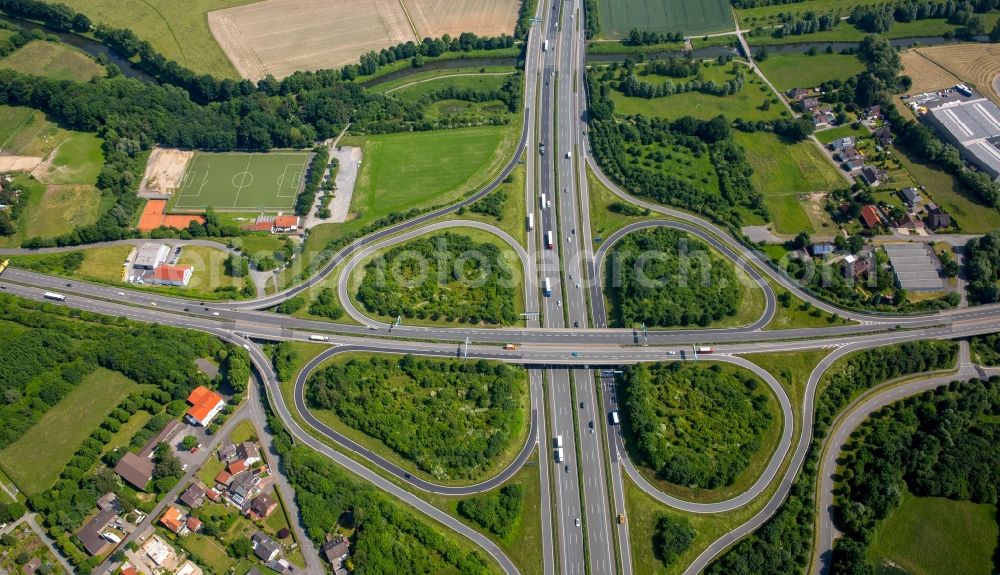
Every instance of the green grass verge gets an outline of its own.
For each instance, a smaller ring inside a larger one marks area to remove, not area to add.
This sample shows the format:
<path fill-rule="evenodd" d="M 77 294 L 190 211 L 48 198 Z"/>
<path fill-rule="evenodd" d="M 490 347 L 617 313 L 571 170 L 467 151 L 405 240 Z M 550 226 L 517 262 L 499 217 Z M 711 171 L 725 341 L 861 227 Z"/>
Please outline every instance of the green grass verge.
<path fill-rule="evenodd" d="M 511 173 L 511 182 L 502 184 L 492 193 L 503 191 L 507 194 L 507 198 L 503 206 L 502 219 L 498 220 L 491 215 L 478 213 L 466 208 L 463 213 L 453 213 L 441 218 L 443 220 L 452 220 L 457 219 L 479 221 L 493 225 L 508 233 L 518 241 L 522 247 L 527 247 L 527 212 L 525 204 L 525 168 L 524 164 L 519 164 Z"/>
<path fill-rule="evenodd" d="M 774 53 L 760 63 L 759 67 L 776 88 L 784 92 L 796 87 L 807 88 L 815 87 L 827 81 L 836 80 L 843 81 L 859 73 L 864 69 L 864 65 L 856 55 L 848 55 L 819 53 L 811 56 L 805 53 L 787 54 Z"/>
<path fill-rule="evenodd" d="M 57 80 L 65 80 L 85 83 L 95 76 L 102 77 L 106 76 L 106 69 L 82 51 L 63 43 L 44 41 L 32 41 L 0 60 L 0 68 L 7 68 L 21 73 L 47 77 Z"/>
<path fill-rule="evenodd" d="M 521 120 L 518 116 L 511 125 L 467 128 L 429 132 L 400 133 L 343 139 L 343 145 L 363 145 L 364 160 L 356 182 L 350 210 L 369 221 L 396 211 L 406 211 L 412 208 L 451 203 L 477 188 L 497 172 L 510 157 L 517 142 L 517 126 Z"/>
<path fill-rule="evenodd" d="M 592 235 L 594 239 L 608 237 L 614 232 L 629 224 L 639 221 L 655 218 L 658 214 L 652 213 L 648 215 L 630 216 L 609 210 L 609 206 L 616 203 L 626 203 L 600 182 L 588 165 L 587 170 L 587 181 L 590 204 L 590 212 Z M 598 247 L 600 242 L 595 242 L 594 249 Z"/>
<path fill-rule="evenodd" d="M 989 573 L 993 566 L 992 558 L 998 535 L 995 506 L 935 497 L 918 497 L 906 492 L 901 502 L 877 527 L 868 555 L 878 568 L 893 567 L 911 575 L 930 575 L 948 573 L 954 575 L 971 575 Z"/>
<path fill-rule="evenodd" d="M 140 389 L 139 385 L 120 373 L 99 368 L 90 374 L 14 443 L 0 451 L 0 465 L 20 489 L 29 495 L 40 493 L 50 487 L 81 444 L 126 395 Z"/>
<path fill-rule="evenodd" d="M 787 145 L 773 134 L 762 132 L 750 133 L 734 132 L 735 139 L 747 152 L 748 161 L 754 170 L 752 179 L 770 213 L 776 233 L 796 235 L 800 231 L 833 233 L 835 228 L 820 198 L 802 195 L 816 192 L 825 193 L 839 187 L 847 187 L 847 183 L 813 142 L 805 141 Z"/>
<path fill-rule="evenodd" d="M 514 73 L 514 69 L 507 67 L 491 67 L 491 71 L 479 72 L 480 69 L 438 70 L 436 74 L 430 74 L 426 77 L 418 77 L 414 76 L 377 86 L 375 90 L 385 93 L 410 101 L 415 101 L 432 92 L 446 88 L 451 88 L 475 90 L 496 90 L 506 81 L 508 76 Z"/>
<path fill-rule="evenodd" d="M 153 47 L 167 57 L 200 74 L 209 74 L 219 77 L 239 79 L 239 75 L 219 46 L 208 27 L 207 12 L 249 3 L 254 0 L 189 0 L 181 3 L 168 0 L 65 0 L 65 4 L 85 14 L 94 22 L 131 30 L 140 38 L 151 43 Z"/>

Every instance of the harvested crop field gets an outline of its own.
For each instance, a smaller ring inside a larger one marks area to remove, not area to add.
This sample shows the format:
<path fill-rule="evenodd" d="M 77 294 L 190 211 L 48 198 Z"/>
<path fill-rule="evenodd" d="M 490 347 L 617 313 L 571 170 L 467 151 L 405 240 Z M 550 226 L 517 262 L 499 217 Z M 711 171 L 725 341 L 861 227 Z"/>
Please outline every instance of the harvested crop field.
<path fill-rule="evenodd" d="M 945 74 L 949 73 L 973 87 L 983 95 L 1000 105 L 1000 44 L 958 44 L 919 48 L 912 50 L 943 70 Z M 904 72 L 913 78 L 915 87 L 919 81 L 907 66 Z M 913 73 L 921 73 L 925 68 L 917 68 Z"/>
<path fill-rule="evenodd" d="M 361 54 L 407 41 L 418 42 L 425 37 L 437 37 L 447 33 L 456 36 L 464 31 L 482 35 L 511 34 L 516 21 L 518 0 L 265 0 L 260 2 L 207 13 L 209 27 L 228 58 L 243 77 L 256 80 L 270 74 L 280 79 L 296 71 L 335 68 L 358 61 Z"/>
<path fill-rule="evenodd" d="M 904 51 L 900 55 L 901 61 L 904 67 L 904 73 L 912 79 L 913 83 L 909 91 L 913 94 L 934 91 L 953 86 L 959 82 L 957 78 L 939 65 L 930 60 L 917 50 L 912 49 Z"/>

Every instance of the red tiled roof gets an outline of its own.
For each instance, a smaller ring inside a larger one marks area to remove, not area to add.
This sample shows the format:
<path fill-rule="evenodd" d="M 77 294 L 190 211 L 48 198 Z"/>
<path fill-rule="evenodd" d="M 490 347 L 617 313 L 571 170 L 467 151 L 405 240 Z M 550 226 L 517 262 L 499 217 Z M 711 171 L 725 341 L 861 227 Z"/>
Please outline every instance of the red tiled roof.
<path fill-rule="evenodd" d="M 252 231 L 270 231 L 272 227 L 272 222 L 268 221 L 259 221 L 250 225 L 249 228 Z"/>
<path fill-rule="evenodd" d="M 231 462 L 228 466 L 228 472 L 233 475 L 235 475 L 245 470 L 246 466 L 242 460 L 238 460 Z"/>
<path fill-rule="evenodd" d="M 184 522 L 181 520 L 182 514 L 180 510 L 174 507 L 169 507 L 159 521 L 172 532 L 177 533 L 183 528 Z"/>
<path fill-rule="evenodd" d="M 186 521 L 186 525 L 190 531 L 197 531 L 202 527 L 202 523 L 197 517 L 189 516 Z"/>
<path fill-rule="evenodd" d="M 869 227 L 874 227 L 881 224 L 881 219 L 876 208 L 872 205 L 869 204 L 862 207 L 860 214 L 860 216 L 864 224 Z"/>
<path fill-rule="evenodd" d="M 189 266 L 182 266 L 160 265 L 154 269 L 153 276 L 155 279 L 169 281 L 183 281 L 185 273 L 193 267 Z"/>
<path fill-rule="evenodd" d="M 227 485 L 231 479 L 231 474 L 224 470 L 221 470 L 215 478 L 215 482 L 220 484 Z"/>
<path fill-rule="evenodd" d="M 122 570 L 121 574 L 124 575 L 139 575 L 137 570 L 134 567 L 130 566 L 123 569 Z"/>
<path fill-rule="evenodd" d="M 187 400 L 192 406 L 187 413 L 193 418 L 199 421 L 203 421 L 208 415 L 223 399 L 219 394 L 208 389 L 202 386 L 199 386 L 191 392 Z"/>

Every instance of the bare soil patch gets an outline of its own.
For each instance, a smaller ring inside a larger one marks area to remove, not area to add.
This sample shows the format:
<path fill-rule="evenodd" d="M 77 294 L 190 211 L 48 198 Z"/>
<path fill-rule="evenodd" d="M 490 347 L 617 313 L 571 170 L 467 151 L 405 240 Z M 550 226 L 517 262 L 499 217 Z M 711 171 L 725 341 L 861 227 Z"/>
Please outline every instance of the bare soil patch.
<path fill-rule="evenodd" d="M 42 162 L 43 158 L 31 156 L 0 156 L 0 172 L 24 172 L 33 170 L 38 164 Z"/>
<path fill-rule="evenodd" d="M 260 2 L 207 13 L 209 28 L 230 60 L 243 77 L 256 80 L 270 74 L 280 79 L 296 71 L 335 68 L 358 61 L 361 54 L 407 41 L 419 42 L 423 37 L 437 37 L 447 33 L 455 36 L 463 32 L 473 32 L 480 35 L 512 33 L 517 14 L 518 0 L 265 0 Z"/>
<path fill-rule="evenodd" d="M 165 148 L 155 148 L 151 153 L 148 159 L 143 179 L 139 188 L 139 196 L 144 197 L 150 197 L 168 195 L 172 194 L 180 184 L 188 162 L 193 156 L 194 152 Z"/>
<path fill-rule="evenodd" d="M 983 95 L 1000 105 L 1000 93 L 996 91 L 995 81 L 1000 73 L 1000 44 L 957 44 L 919 48 L 912 50 L 950 75 L 973 87 Z M 911 74 L 908 66 L 904 72 Z M 914 86 L 918 79 L 914 77 Z M 904 56 L 904 66 L 907 61 Z M 955 85 L 953 80 L 950 85 Z"/>

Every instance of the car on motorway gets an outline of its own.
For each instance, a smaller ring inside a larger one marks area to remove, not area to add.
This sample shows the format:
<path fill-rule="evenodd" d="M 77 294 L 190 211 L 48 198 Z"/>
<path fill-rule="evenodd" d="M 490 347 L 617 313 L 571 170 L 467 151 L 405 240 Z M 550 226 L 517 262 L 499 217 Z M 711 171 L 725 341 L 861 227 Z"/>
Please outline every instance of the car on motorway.
<path fill-rule="evenodd" d="M 410 479 L 412 477 L 410 473 L 405 471 L 404 476 L 406 479 Z"/>
<path fill-rule="evenodd" d="M 585 407 L 585 402 L 581 401 L 579 404 L 580 409 L 584 409 Z"/>
<path fill-rule="evenodd" d="M 573 325 L 575 329 L 579 327 L 579 321 L 574 321 Z"/>
<path fill-rule="evenodd" d="M 564 470 L 567 474 L 570 470 L 570 468 L 568 464 L 564 466 Z"/>
<path fill-rule="evenodd" d="M 150 305 L 155 307 L 156 305 L 157 307 L 157 302 L 153 301 L 152 302 L 151 300 Z"/>
<path fill-rule="evenodd" d="M 672 350 L 667 352 L 667 355 L 672 356 L 678 355 L 677 354 L 677 352 Z"/>
<path fill-rule="evenodd" d="M 575 526 L 580 527 L 581 525 L 581 521 L 579 517 L 575 519 Z"/>
<path fill-rule="evenodd" d="M 595 427 L 594 421 L 592 419 L 590 422 L 589 420 L 588 426 L 590 429 L 594 429 Z"/>
<path fill-rule="evenodd" d="M 625 522 L 625 515 L 623 514 L 618 514 L 618 523 L 620 524 L 624 524 Z"/>
<path fill-rule="evenodd" d="M 72 287 L 73 284 L 71 283 L 66 283 L 66 287 Z"/>
<path fill-rule="evenodd" d="M 117 292 L 117 295 L 120 296 L 125 296 L 125 293 L 123 292 Z"/>
<path fill-rule="evenodd" d="M 214 316 L 218 316 L 220 315 L 219 312 L 212 312 L 213 317 Z"/>
<path fill-rule="evenodd" d="M 580 357 L 580 353 L 578 352 L 572 352 L 571 355 L 573 357 Z"/>

